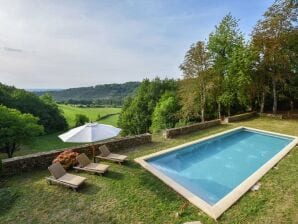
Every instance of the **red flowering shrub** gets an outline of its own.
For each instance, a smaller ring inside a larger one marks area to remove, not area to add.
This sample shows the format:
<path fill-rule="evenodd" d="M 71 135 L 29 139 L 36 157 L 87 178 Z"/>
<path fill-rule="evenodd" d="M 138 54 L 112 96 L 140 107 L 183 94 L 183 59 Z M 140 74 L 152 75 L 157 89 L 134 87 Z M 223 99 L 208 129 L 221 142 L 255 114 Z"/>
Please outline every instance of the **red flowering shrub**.
<path fill-rule="evenodd" d="M 76 157 L 80 154 L 71 150 L 66 150 L 60 154 L 54 159 L 52 163 L 55 163 L 60 162 L 62 166 L 66 169 L 70 169 L 68 168 L 75 166 L 77 164 Z"/>

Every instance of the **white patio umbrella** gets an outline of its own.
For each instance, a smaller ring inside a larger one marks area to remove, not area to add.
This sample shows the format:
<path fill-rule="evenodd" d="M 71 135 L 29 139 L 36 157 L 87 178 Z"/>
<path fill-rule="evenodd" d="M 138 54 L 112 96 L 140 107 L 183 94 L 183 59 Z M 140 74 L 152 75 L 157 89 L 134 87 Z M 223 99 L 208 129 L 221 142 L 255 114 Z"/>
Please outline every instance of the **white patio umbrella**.
<path fill-rule="evenodd" d="M 106 139 L 108 139 L 117 136 L 121 130 L 121 129 L 115 127 L 110 125 L 100 124 L 96 122 L 92 123 L 85 123 L 87 124 L 72 129 L 58 136 L 61 140 L 65 142 L 78 143 L 91 143 Z M 93 156 L 95 156 L 95 147 L 92 143 L 93 152 Z"/>

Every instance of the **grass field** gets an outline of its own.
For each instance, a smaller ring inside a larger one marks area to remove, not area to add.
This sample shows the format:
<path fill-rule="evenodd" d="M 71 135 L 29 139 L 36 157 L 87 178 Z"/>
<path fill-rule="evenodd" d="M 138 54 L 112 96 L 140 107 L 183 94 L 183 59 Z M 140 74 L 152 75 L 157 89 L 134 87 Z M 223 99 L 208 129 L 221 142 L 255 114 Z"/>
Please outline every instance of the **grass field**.
<path fill-rule="evenodd" d="M 261 180 L 261 187 L 259 191 L 247 193 L 215 222 L 201 211 L 187 202 L 184 198 L 177 194 L 158 179 L 142 168 L 133 161 L 134 158 L 171 147 L 239 126 L 246 126 L 298 136 L 298 120 L 278 120 L 267 118 L 258 118 L 242 122 L 218 126 L 170 140 L 165 140 L 159 135 L 154 135 L 152 144 L 145 145 L 123 152 L 129 156 L 129 162 L 125 165 L 110 164 L 111 168 L 109 173 L 102 177 L 85 173 L 79 173 L 79 175 L 87 177 L 87 184 L 77 193 L 63 187 L 47 185 L 44 178 L 50 174 L 46 171 L 36 171 L 22 174 L 2 180 L 0 188 L 0 223 L 126 223 L 138 223 L 147 224 L 156 223 L 181 224 L 188 221 L 200 220 L 203 224 L 224 223 L 297 223 L 298 217 L 298 183 L 297 179 L 298 167 L 298 147 L 294 148 L 278 165 L 278 169 L 271 169 Z M 175 215 L 183 205 L 187 205 L 180 217 L 176 218 Z"/>
<path fill-rule="evenodd" d="M 70 127 L 73 127 L 75 124 L 75 115 L 78 114 L 83 114 L 87 116 L 91 121 L 96 121 L 99 113 L 101 117 L 110 114 L 120 113 L 121 109 L 122 108 L 81 108 L 68 105 L 66 105 L 60 104 L 59 107 L 63 112 L 66 119 Z M 98 122 L 105 124 L 109 124 L 117 127 L 117 123 L 119 115 L 114 115 L 104 119 L 103 119 Z"/>
<path fill-rule="evenodd" d="M 65 143 L 58 138 L 58 135 L 63 132 L 58 132 L 54 133 L 36 137 L 31 143 L 21 147 L 21 150 L 15 152 L 13 156 L 18 156 L 25 155 L 38 152 L 64 148 L 70 147 L 76 145 L 80 145 L 73 143 Z M 63 115 L 64 115 L 69 125 L 69 127 L 73 127 L 75 123 L 75 114 L 83 114 L 87 116 L 90 120 L 95 121 L 98 115 L 104 116 L 108 114 L 120 113 L 121 108 L 81 108 L 75 107 L 68 105 L 64 105 L 60 104 L 59 107 L 63 111 Z M 117 114 L 100 120 L 99 123 L 107 124 L 117 126 L 117 123 L 119 115 Z M 0 159 L 7 158 L 7 155 L 3 153 L 0 153 Z"/>

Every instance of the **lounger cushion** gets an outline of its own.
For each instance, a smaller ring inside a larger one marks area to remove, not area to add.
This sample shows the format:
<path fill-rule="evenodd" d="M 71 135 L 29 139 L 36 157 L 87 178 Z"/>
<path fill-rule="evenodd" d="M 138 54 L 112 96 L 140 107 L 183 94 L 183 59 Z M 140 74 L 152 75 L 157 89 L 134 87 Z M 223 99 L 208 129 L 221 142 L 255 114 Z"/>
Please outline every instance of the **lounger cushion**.
<path fill-rule="evenodd" d="M 52 164 L 52 165 L 48 167 L 48 169 L 53 176 L 53 177 L 57 179 L 61 177 L 66 174 L 66 172 L 62 165 L 59 163 L 56 163 Z"/>
<path fill-rule="evenodd" d="M 108 158 L 115 159 L 116 160 L 123 161 L 128 157 L 125 155 L 123 155 L 111 153 L 106 157 Z"/>
<path fill-rule="evenodd" d="M 79 176 L 71 174 L 66 173 L 66 174 L 59 178 L 58 180 L 62 182 L 67 183 L 72 185 L 77 186 L 81 185 L 86 179 L 86 178 Z"/>
<path fill-rule="evenodd" d="M 79 164 L 79 167 L 85 167 L 89 164 L 91 163 L 91 162 L 88 157 L 87 157 L 85 153 L 83 153 L 78 156 L 76 158 Z"/>
<path fill-rule="evenodd" d="M 99 149 L 101 152 L 101 156 L 105 157 L 109 155 L 110 153 L 111 155 L 111 153 L 106 145 L 102 145 L 104 146 L 100 146 Z"/>
<path fill-rule="evenodd" d="M 99 171 L 103 171 L 103 172 L 107 170 L 109 166 L 110 165 L 95 163 L 92 163 L 88 164 L 88 165 L 84 167 L 84 169 L 89 170 Z"/>

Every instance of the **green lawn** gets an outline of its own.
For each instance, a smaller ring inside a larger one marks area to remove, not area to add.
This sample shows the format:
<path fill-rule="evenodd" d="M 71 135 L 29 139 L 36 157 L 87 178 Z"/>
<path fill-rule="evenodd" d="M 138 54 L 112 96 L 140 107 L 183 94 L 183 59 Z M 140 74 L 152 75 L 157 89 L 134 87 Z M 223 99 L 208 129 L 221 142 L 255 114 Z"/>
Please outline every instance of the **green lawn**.
<path fill-rule="evenodd" d="M 19 156 L 39 152 L 70 147 L 76 145 L 80 145 L 73 143 L 65 143 L 58 138 L 58 136 L 61 132 L 54 133 L 45 135 L 34 138 L 32 142 L 24 146 L 22 146 L 21 150 L 15 152 L 13 156 Z M 75 115 L 80 113 L 85 115 L 89 117 L 93 121 L 97 120 L 96 119 L 99 112 L 101 116 L 107 115 L 107 114 L 120 113 L 121 108 L 79 108 L 68 105 L 64 105 L 60 104 L 59 108 L 63 110 L 63 115 L 65 116 L 68 123 L 70 127 L 74 126 Z M 116 126 L 118 121 L 119 115 L 117 114 L 116 115 L 110 116 L 99 121 L 101 123 Z M 7 158 L 7 155 L 3 153 L 0 153 L 0 159 Z"/>
<path fill-rule="evenodd" d="M 87 184 L 77 193 L 63 187 L 46 185 L 45 177 L 50 174 L 46 171 L 36 171 L 22 174 L 0 181 L 0 223 L 141 223 L 145 224 L 160 223 L 183 223 L 187 221 L 199 220 L 203 223 L 217 223 L 190 203 L 183 211 L 180 217 L 176 219 L 175 214 L 187 201 L 134 162 L 134 158 L 197 139 L 242 125 L 298 136 L 298 120 L 277 120 L 266 118 L 258 118 L 243 122 L 235 123 L 211 128 L 171 140 L 163 140 L 160 135 L 153 135 L 153 143 L 135 148 L 125 152 L 129 157 L 130 161 L 125 165 L 111 164 L 110 172 L 104 177 L 82 173 L 78 174 L 87 178 Z M 298 167 L 298 147 L 295 147 L 278 165 L 278 169 L 271 169 L 261 180 L 262 185 L 258 192 L 249 192 L 219 218 L 218 223 L 297 223 L 298 217 L 298 183 L 297 179 Z"/>

